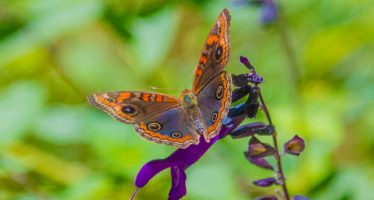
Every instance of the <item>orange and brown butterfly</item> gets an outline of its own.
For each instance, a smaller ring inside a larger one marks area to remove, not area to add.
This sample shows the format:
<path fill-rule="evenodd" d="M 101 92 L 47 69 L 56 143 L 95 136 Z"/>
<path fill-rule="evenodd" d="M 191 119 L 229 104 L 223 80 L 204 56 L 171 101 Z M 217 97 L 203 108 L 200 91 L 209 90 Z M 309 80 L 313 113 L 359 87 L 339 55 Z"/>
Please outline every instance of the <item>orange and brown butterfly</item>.
<path fill-rule="evenodd" d="M 88 98 L 89 103 L 98 108 L 106 112 L 111 116 L 121 122 L 134 125 L 136 132 L 146 139 L 159 143 L 171 145 L 181 148 L 186 148 L 192 144 L 198 144 L 201 136 L 208 142 L 219 133 L 223 120 L 227 114 L 231 102 L 232 82 L 231 77 L 227 72 L 223 71 L 229 60 L 230 42 L 229 35 L 230 17 L 228 9 L 224 9 L 220 14 L 209 34 L 204 45 L 199 61 L 196 67 L 192 90 L 185 89 L 178 98 L 164 94 L 148 92 L 128 91 L 97 93 L 90 95 Z"/>

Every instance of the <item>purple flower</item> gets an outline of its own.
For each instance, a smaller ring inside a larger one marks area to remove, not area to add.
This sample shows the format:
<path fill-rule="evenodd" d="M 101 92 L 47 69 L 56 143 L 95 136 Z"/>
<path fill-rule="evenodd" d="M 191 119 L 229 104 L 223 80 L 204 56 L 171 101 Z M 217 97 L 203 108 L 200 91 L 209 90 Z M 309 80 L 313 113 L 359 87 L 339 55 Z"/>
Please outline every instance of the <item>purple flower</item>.
<path fill-rule="evenodd" d="M 278 8 L 274 1 L 275 0 L 261 0 L 262 7 L 261 8 L 261 20 L 262 24 L 267 25 L 272 23 L 276 21 L 278 17 Z"/>
<path fill-rule="evenodd" d="M 240 92 L 242 92 L 247 91 L 245 92 L 249 92 L 252 91 L 244 87 L 251 87 L 247 85 L 249 84 L 247 83 L 259 84 L 263 82 L 263 78 L 260 75 L 256 74 L 254 66 L 249 62 L 248 58 L 244 57 L 245 56 L 240 56 L 240 61 L 244 66 L 250 70 L 250 73 L 247 74 L 233 75 L 233 82 L 235 86 L 241 87 L 243 91 Z M 232 93 L 235 94 L 236 90 Z"/>
<path fill-rule="evenodd" d="M 248 95 L 248 94 L 252 92 L 252 90 L 253 90 L 251 86 L 247 85 L 247 83 L 246 81 L 243 87 L 236 88 L 232 93 L 232 102 L 235 102 L 243 98 Z M 238 80 L 234 78 L 233 80 L 236 80 L 234 81 Z M 233 76 L 235 76 L 234 74 Z"/>
<path fill-rule="evenodd" d="M 260 6 L 261 8 L 261 15 L 260 20 L 263 25 L 268 25 L 276 21 L 278 17 L 279 13 L 278 7 L 275 2 L 275 0 L 236 0 L 235 2 L 234 0 L 234 5 L 239 6 L 251 5 Z"/>
<path fill-rule="evenodd" d="M 253 123 L 249 123 L 241 126 L 234 130 L 230 135 L 234 138 L 241 138 L 245 137 L 252 136 L 259 133 L 262 130 L 264 130 L 268 128 L 269 127 L 262 122 L 255 122 Z"/>
<path fill-rule="evenodd" d="M 274 170 L 274 167 L 267 161 L 263 158 L 253 158 L 249 156 L 247 152 L 244 153 L 244 154 L 247 159 L 252 163 L 255 165 L 264 169 Z"/>
<path fill-rule="evenodd" d="M 167 168 L 171 168 L 172 185 L 171 189 L 169 193 L 169 200 L 177 200 L 181 198 L 186 195 L 186 184 L 185 186 L 186 177 L 185 170 L 201 158 L 208 149 L 218 140 L 226 136 L 232 131 L 245 119 L 245 115 L 241 115 L 233 118 L 226 117 L 220 132 L 218 135 L 211 139 L 208 144 L 201 136 L 199 144 L 190 146 L 185 149 L 178 149 L 165 159 L 153 160 L 145 164 L 138 173 L 135 180 L 135 185 L 137 188 L 141 188 L 145 186 L 155 175 Z"/>
<path fill-rule="evenodd" d="M 297 135 L 295 135 L 291 140 L 287 141 L 284 145 L 284 151 L 289 154 L 293 155 L 298 156 L 304 151 L 305 147 L 305 143 L 303 139 Z"/>
<path fill-rule="evenodd" d="M 274 155 L 275 151 L 275 149 L 271 146 L 269 144 L 263 143 L 254 136 L 250 139 L 248 149 L 248 156 L 252 158 L 260 158 L 272 155 Z"/>

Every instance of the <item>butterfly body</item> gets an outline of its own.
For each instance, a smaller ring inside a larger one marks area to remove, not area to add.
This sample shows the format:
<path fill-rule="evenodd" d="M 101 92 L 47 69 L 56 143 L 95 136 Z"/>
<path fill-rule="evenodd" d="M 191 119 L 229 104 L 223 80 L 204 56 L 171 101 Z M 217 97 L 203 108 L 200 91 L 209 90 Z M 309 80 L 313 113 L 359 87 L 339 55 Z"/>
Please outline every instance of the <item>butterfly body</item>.
<path fill-rule="evenodd" d="M 197 66 L 195 72 L 192 90 L 187 89 L 182 92 L 179 99 L 165 94 L 146 92 L 128 91 L 97 93 L 89 96 L 88 100 L 90 104 L 106 112 L 114 118 L 121 122 L 134 125 L 136 132 L 146 139 L 160 143 L 171 145 L 181 148 L 185 148 L 192 144 L 197 144 L 202 135 L 207 143 L 208 141 L 219 133 L 224 117 L 226 116 L 231 102 L 231 76 L 223 70 L 228 61 L 229 55 L 229 26 L 230 16 L 227 9 L 224 9 L 216 21 L 207 39 Z"/>
<path fill-rule="evenodd" d="M 203 135 L 206 140 L 207 141 L 211 140 L 210 139 L 207 133 L 207 129 L 205 123 L 203 119 L 203 116 L 199 108 L 199 104 L 197 100 L 198 98 L 199 97 L 195 96 L 191 90 L 184 90 L 181 95 L 181 98 L 182 104 L 184 108 L 187 112 L 190 117 L 190 119 L 189 119 L 194 126 L 196 134 Z"/>

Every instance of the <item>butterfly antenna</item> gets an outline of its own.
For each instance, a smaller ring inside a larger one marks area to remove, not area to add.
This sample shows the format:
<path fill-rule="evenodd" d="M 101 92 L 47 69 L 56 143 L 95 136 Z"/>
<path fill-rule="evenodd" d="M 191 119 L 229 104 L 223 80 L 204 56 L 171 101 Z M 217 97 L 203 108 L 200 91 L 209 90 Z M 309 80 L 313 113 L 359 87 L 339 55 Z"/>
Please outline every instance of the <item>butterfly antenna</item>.
<path fill-rule="evenodd" d="M 135 197 L 139 189 L 138 186 L 130 198 L 130 200 L 133 200 Z"/>

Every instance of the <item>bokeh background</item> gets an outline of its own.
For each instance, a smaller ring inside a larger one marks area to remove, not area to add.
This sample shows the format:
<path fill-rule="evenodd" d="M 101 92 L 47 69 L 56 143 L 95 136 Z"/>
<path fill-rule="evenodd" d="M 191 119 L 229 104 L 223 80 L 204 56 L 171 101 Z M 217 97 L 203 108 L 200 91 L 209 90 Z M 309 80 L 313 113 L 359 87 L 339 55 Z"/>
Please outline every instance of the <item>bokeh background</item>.
<path fill-rule="evenodd" d="M 283 160 L 288 186 L 292 194 L 303 194 L 313 199 L 365 200 L 374 198 L 374 75 L 373 65 L 374 45 L 374 2 L 370 0 L 286 0 L 276 1 L 280 9 L 278 22 L 265 24 L 260 20 L 264 8 L 244 0 L 238 1 L 187 0 L 179 1 L 144 0 L 140 1 L 120 0 L 0 0 L 0 199 L 32 200 L 37 199 L 128 199 L 134 190 L 133 180 L 141 166 L 149 160 L 167 157 L 175 148 L 149 142 L 138 136 L 130 125 L 121 124 L 87 104 L 85 97 L 94 92 L 126 90 L 150 90 L 151 86 L 173 89 L 158 91 L 178 96 L 180 90 L 191 87 L 192 75 L 205 39 L 217 16 L 224 7 L 229 8 L 232 16 L 231 35 L 231 59 L 226 70 L 236 74 L 247 72 L 239 62 L 239 55 L 248 56 L 264 79 L 263 93 L 283 143 L 297 133 L 306 140 L 306 151 L 298 158 L 287 155 Z M 228 137 L 216 143 L 203 157 L 187 171 L 187 199 L 193 200 L 202 199 L 251 199 L 261 194 L 272 194 L 275 188 L 262 189 L 251 185 L 252 180 L 272 176 L 271 172 L 256 168 L 244 160 L 243 153 L 247 147 L 248 139 L 234 140 Z M 139 191 L 137 199 L 166 199 L 171 184 L 169 170 L 157 175 L 145 188 Z M 261 112 L 257 118 L 248 122 L 265 120 Z"/>

